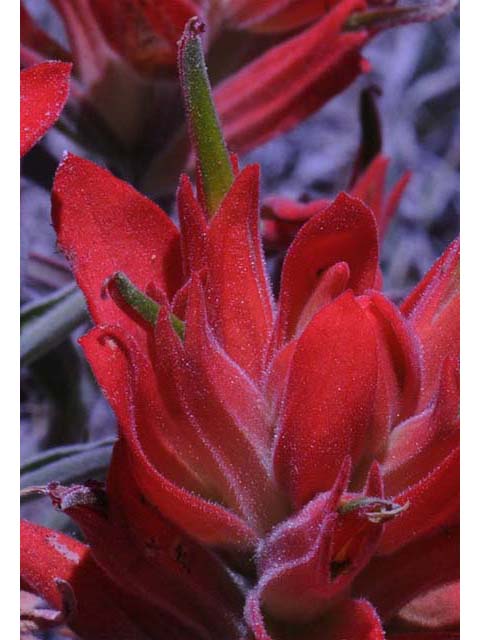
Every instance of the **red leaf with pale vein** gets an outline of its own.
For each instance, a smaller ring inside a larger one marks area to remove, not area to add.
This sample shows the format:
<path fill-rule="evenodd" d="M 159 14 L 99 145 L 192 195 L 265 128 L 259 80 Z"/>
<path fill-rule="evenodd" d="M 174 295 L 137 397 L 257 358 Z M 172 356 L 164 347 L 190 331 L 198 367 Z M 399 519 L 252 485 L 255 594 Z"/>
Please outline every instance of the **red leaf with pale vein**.
<path fill-rule="evenodd" d="M 457 364 L 447 358 L 443 367 L 438 394 L 431 406 L 400 425 L 390 434 L 388 450 L 382 463 L 387 495 L 396 495 L 425 476 L 441 462 L 459 443 L 459 384 L 457 370 Z"/>
<path fill-rule="evenodd" d="M 355 465 L 367 454 L 364 444 L 372 424 L 377 375 L 376 337 L 369 319 L 351 291 L 347 291 L 333 302 L 320 310 L 307 327 L 298 341 L 292 360 L 274 454 L 274 465 L 280 484 L 288 494 L 296 508 L 304 504 L 318 492 L 326 490 L 332 485 L 345 455 L 351 455 Z"/>
<path fill-rule="evenodd" d="M 251 164 L 238 175 L 211 222 L 208 231 L 206 250 L 207 256 L 206 262 L 208 272 L 206 292 L 208 316 L 215 335 L 227 354 L 257 382 L 263 374 L 267 343 L 272 329 L 272 305 L 270 285 L 267 278 L 258 227 L 259 167 Z"/>
<path fill-rule="evenodd" d="M 393 303 L 380 293 L 373 292 L 360 299 L 371 322 L 377 337 L 377 353 L 379 368 L 376 391 L 374 426 L 371 432 L 374 441 L 367 441 L 365 448 L 379 459 L 383 458 L 388 437 L 392 428 L 402 420 L 412 415 L 416 408 L 420 391 L 420 353 L 418 341 L 408 324 Z"/>
<path fill-rule="evenodd" d="M 72 67 L 71 63 L 50 61 L 42 63 L 21 71 L 20 78 L 20 155 L 24 156 L 45 134 L 56 122 L 67 100 L 69 89 L 69 81 Z"/>
<path fill-rule="evenodd" d="M 230 478 L 229 485 L 237 505 L 236 509 L 253 528 L 263 533 L 286 514 L 286 508 L 275 485 L 270 457 L 271 440 L 266 421 L 266 407 L 264 399 L 256 387 L 240 368 L 225 355 L 214 338 L 207 322 L 204 296 L 198 277 L 194 277 L 190 291 L 186 317 L 185 352 L 187 365 L 183 373 L 186 391 L 184 395 L 187 414 L 193 415 L 212 451 L 217 451 L 222 463 L 222 472 Z"/>
<path fill-rule="evenodd" d="M 296 514 L 280 523 L 259 545 L 256 556 L 259 583 L 251 597 L 260 599 L 263 609 L 271 618 L 301 624 L 315 621 L 348 591 L 349 586 L 355 577 L 365 566 L 374 552 L 382 533 L 382 524 L 370 522 L 360 510 L 344 513 L 338 512 L 338 505 L 348 483 L 351 466 L 347 457 L 330 492 L 319 494 Z M 372 469 L 363 494 L 350 494 L 348 499 L 363 497 L 381 498 L 384 494 L 377 464 Z"/>
<path fill-rule="evenodd" d="M 145 332 L 139 325 L 122 312 L 111 298 L 101 293 L 108 278 L 118 271 L 123 271 L 143 291 L 152 280 L 156 280 L 170 297 L 182 283 L 182 275 L 179 234 L 174 224 L 160 208 L 127 184 L 93 163 L 70 154 L 63 161 L 56 173 L 52 195 L 52 217 L 60 246 L 69 259 L 78 284 L 85 294 L 93 320 L 99 324 L 115 323 L 123 327 L 143 344 Z"/>
<path fill-rule="evenodd" d="M 457 360 L 459 356 L 460 321 L 459 292 L 460 247 L 458 239 L 453 241 L 443 254 L 401 306 L 401 310 L 407 318 L 420 338 L 423 350 L 424 368 L 424 380 L 423 384 L 421 406 L 425 407 L 430 403 L 438 388 L 443 361 L 447 356 Z"/>
<path fill-rule="evenodd" d="M 374 286 L 378 265 L 378 246 L 376 225 L 372 212 L 359 201 L 341 193 L 330 206 L 317 214 L 302 227 L 286 256 L 282 273 L 275 341 L 276 347 L 295 335 L 297 324 L 303 310 L 324 272 L 337 263 L 345 261 L 350 271 L 350 277 L 347 286 L 358 294 Z"/>
<path fill-rule="evenodd" d="M 341 33 L 342 26 L 353 10 L 365 6 L 363 0 L 346 0 L 337 5 L 327 16 L 308 29 L 271 49 L 218 86 L 214 92 L 215 101 L 224 129 L 225 139 L 234 151 L 242 153 L 289 129 L 315 111 L 335 95 L 347 87 L 366 68 L 359 52 L 369 37 L 366 32 L 352 33 Z"/>
<path fill-rule="evenodd" d="M 376 608 L 382 620 L 386 622 L 414 597 L 433 588 L 459 579 L 459 534 L 458 527 L 443 528 L 430 536 L 420 538 L 391 555 L 373 558 L 365 569 L 356 580 L 353 587 L 353 593 L 371 601 Z"/>
<path fill-rule="evenodd" d="M 139 487 L 150 501 L 168 518 L 201 541 L 214 546 L 225 546 L 248 547 L 254 544 L 256 537 L 253 531 L 236 515 L 212 501 L 208 501 L 201 497 L 206 490 L 200 477 L 195 494 L 190 492 L 187 487 L 195 482 L 196 477 L 188 467 L 188 460 L 183 460 L 183 453 L 189 446 L 188 431 L 183 430 L 184 440 L 182 453 L 176 451 L 168 441 L 169 433 L 165 434 L 159 428 L 165 418 L 164 406 L 155 410 L 155 394 L 150 395 L 149 389 L 154 383 L 144 377 L 151 375 L 138 358 L 133 346 L 126 335 L 113 327 L 102 330 L 93 330 L 81 341 L 88 359 L 100 384 L 106 393 L 118 416 L 122 435 L 129 449 L 133 473 Z M 207 479 L 212 465 L 208 458 L 200 457 L 198 466 L 204 466 Z M 197 442 L 190 454 L 206 456 L 205 447 L 201 448 Z M 161 325 L 170 324 L 167 318 Z M 157 420 L 157 425 L 150 422 Z"/>
<path fill-rule="evenodd" d="M 395 496 L 395 502 L 402 505 L 409 502 L 409 508 L 402 512 L 391 522 L 387 524 L 379 549 L 379 553 L 390 554 L 414 540 L 454 521 L 458 518 L 459 510 L 460 475 L 459 471 L 460 453 L 458 445 L 443 461 L 427 475 L 416 483 L 399 494 Z"/>

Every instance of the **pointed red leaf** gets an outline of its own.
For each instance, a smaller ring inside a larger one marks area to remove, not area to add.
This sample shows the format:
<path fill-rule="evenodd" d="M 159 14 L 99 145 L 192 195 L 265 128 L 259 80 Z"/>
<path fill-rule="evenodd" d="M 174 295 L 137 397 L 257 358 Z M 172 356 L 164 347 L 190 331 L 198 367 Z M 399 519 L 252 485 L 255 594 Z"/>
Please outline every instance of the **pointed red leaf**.
<path fill-rule="evenodd" d="M 344 495 L 349 479 L 351 466 L 348 457 L 343 463 L 332 490 L 318 495 L 296 514 L 275 527 L 259 546 L 256 557 L 257 569 L 260 577 L 256 590 L 256 594 L 269 618 L 297 624 L 312 622 L 316 620 L 346 593 L 355 577 L 365 567 L 375 550 L 382 533 L 382 519 L 374 520 L 373 514 L 382 503 L 383 490 L 378 466 L 373 467 L 363 494 Z M 340 505 L 349 500 L 353 503 L 367 501 L 368 506 L 342 510 Z M 375 500 L 379 501 L 375 507 Z"/>
<path fill-rule="evenodd" d="M 377 338 L 377 353 L 379 368 L 375 404 L 375 428 L 370 432 L 374 440 L 366 444 L 366 448 L 370 450 L 375 457 L 381 459 L 384 455 L 389 433 L 394 426 L 412 414 L 416 407 L 420 391 L 420 354 L 418 342 L 413 332 L 394 304 L 380 293 L 374 292 L 360 299 L 371 321 Z"/>
<path fill-rule="evenodd" d="M 72 67 L 71 63 L 59 62 L 45 62 L 21 71 L 20 77 L 20 118 L 21 122 L 20 139 L 20 156 L 25 155 L 45 134 L 56 122 L 67 100 L 69 89 L 69 81 Z"/>
<path fill-rule="evenodd" d="M 195 418 L 210 449 L 216 452 L 222 462 L 222 470 L 229 480 L 228 484 L 237 511 L 254 529 L 264 532 L 285 515 L 286 509 L 274 481 L 270 458 L 271 436 L 266 421 L 266 408 L 264 400 L 256 387 L 240 368 L 228 358 L 216 341 L 208 325 L 203 292 L 198 277 L 193 277 L 186 317 L 185 352 L 188 366 L 183 370 L 186 385 L 185 402 L 187 413 Z"/>
<path fill-rule="evenodd" d="M 351 455 L 355 464 L 370 453 L 364 449 L 372 423 L 377 375 L 376 339 L 370 320 L 351 292 L 347 291 L 333 302 L 320 310 L 298 340 L 291 364 L 288 383 L 274 453 L 274 464 L 279 481 L 297 508 L 313 497 L 317 492 L 328 490 L 337 474 L 344 455 Z"/>
<path fill-rule="evenodd" d="M 297 324 L 304 308 L 326 270 L 340 262 L 346 262 L 350 271 L 348 286 L 356 293 L 361 293 L 366 289 L 374 287 L 378 264 L 378 248 L 376 224 L 372 213 L 359 201 L 341 193 L 329 207 L 320 212 L 304 225 L 289 249 L 285 260 L 282 274 L 275 342 L 278 346 L 295 335 Z"/>
<path fill-rule="evenodd" d="M 459 444 L 459 386 L 455 363 L 447 359 L 444 364 L 438 393 L 435 400 L 430 407 L 398 426 L 390 435 L 387 452 L 382 464 L 386 487 L 387 495 L 397 495 L 430 473 Z"/>
<path fill-rule="evenodd" d="M 245 168 L 237 177 L 210 224 L 207 241 L 207 306 L 209 318 L 216 337 L 229 356 L 257 382 L 263 373 L 266 350 L 272 327 L 272 303 L 270 287 L 267 278 L 258 227 L 259 167 L 252 165 Z"/>
<path fill-rule="evenodd" d="M 201 497 L 203 493 L 213 495 L 211 486 L 203 484 L 202 474 L 206 480 L 212 477 L 215 470 L 208 449 L 198 439 L 198 434 L 185 429 L 189 424 L 181 420 L 178 425 L 169 421 L 168 406 L 159 402 L 154 390 L 155 383 L 144 359 L 128 337 L 117 329 L 111 328 L 103 330 L 94 330 L 81 340 L 95 374 L 117 414 L 122 435 L 128 448 L 136 483 L 151 503 L 157 507 L 161 513 L 199 540 L 213 545 L 247 547 L 254 543 L 256 536 L 243 521 L 230 511 L 208 499 Z M 169 326 L 174 339 L 179 341 L 167 318 L 160 318 L 157 327 Z M 190 465 L 195 458 L 197 462 L 194 470 Z M 178 441 L 172 440 L 177 428 Z M 169 393 L 167 389 L 162 389 L 162 403 L 164 394 Z M 170 379 L 175 373 L 170 365 Z M 195 493 L 189 491 L 189 487 L 193 488 Z"/>
<path fill-rule="evenodd" d="M 189 277 L 194 271 L 199 271 L 205 266 L 206 254 L 205 248 L 207 232 L 207 222 L 203 210 L 195 196 L 190 181 L 186 175 L 181 175 L 177 194 L 177 203 L 181 232 L 182 254 L 185 277 Z"/>
<path fill-rule="evenodd" d="M 459 241 L 455 240 L 447 249 L 409 296 L 400 308 L 411 324 L 421 340 L 424 362 L 424 379 L 421 406 L 425 407 L 430 403 L 438 388 L 443 361 L 448 356 L 455 359 L 459 358 L 459 323 L 460 319 L 459 298 Z"/>
<path fill-rule="evenodd" d="M 459 514 L 460 472 L 460 453 L 458 445 L 443 461 L 426 476 L 394 497 L 396 502 L 402 505 L 408 503 L 409 507 L 393 521 L 387 524 L 379 549 L 379 553 L 390 554 L 412 541 L 456 520 Z"/>
<path fill-rule="evenodd" d="M 78 283 L 86 296 L 90 312 L 96 324 L 118 323 L 139 339 L 143 340 L 144 331 L 121 311 L 111 298 L 102 294 L 105 281 L 118 271 L 123 271 L 143 291 L 151 280 L 156 280 L 170 297 L 181 284 L 182 272 L 178 231 L 166 214 L 157 206 L 126 183 L 116 178 L 107 171 L 88 161 L 68 154 L 57 171 L 52 194 L 52 216 L 59 243 L 69 260 Z"/>

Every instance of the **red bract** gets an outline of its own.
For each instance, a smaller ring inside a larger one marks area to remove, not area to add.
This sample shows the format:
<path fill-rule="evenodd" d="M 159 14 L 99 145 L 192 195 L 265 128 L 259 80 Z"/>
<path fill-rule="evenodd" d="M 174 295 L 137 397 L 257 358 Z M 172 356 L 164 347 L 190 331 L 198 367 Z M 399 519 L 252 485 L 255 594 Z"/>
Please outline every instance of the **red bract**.
<path fill-rule="evenodd" d="M 73 65 L 68 63 L 49 61 L 32 67 L 21 72 L 20 81 L 20 117 L 21 121 L 20 136 L 20 156 L 25 155 L 58 119 L 68 97 L 70 72 Z"/>
<path fill-rule="evenodd" d="M 188 178 L 182 176 L 178 193 L 180 232 L 160 208 L 95 164 L 68 154 L 58 169 L 53 190 L 53 217 L 58 239 L 85 294 L 96 327 L 80 340 L 96 377 L 118 418 L 119 434 L 105 488 L 94 482 L 65 488 L 54 483 L 42 490 L 80 525 L 89 547 L 25 523 L 23 578 L 27 586 L 64 612 L 57 579 L 69 584 L 76 605 L 68 621 L 84 638 L 171 638 L 372 640 L 408 638 L 408 632 L 444 639 L 442 623 L 456 629 L 456 590 L 448 587 L 458 579 L 458 245 L 455 241 L 399 309 L 380 291 L 378 237 L 383 218 L 359 198 L 343 193 L 313 214 L 292 243 L 285 260 L 278 303 L 274 303 L 265 267 L 259 233 L 259 170 L 253 165 L 237 172 L 219 139 L 201 58 L 198 22 L 189 22 L 182 41 L 180 64 L 197 66 L 181 70 L 184 82 L 191 82 L 186 101 L 194 134 L 200 122 L 210 121 L 208 145 L 201 135 L 194 143 L 199 159 L 197 197 Z M 450 616 L 436 619 L 436 606 L 449 602 Z M 116 621 L 110 630 L 105 622 L 107 615 Z"/>

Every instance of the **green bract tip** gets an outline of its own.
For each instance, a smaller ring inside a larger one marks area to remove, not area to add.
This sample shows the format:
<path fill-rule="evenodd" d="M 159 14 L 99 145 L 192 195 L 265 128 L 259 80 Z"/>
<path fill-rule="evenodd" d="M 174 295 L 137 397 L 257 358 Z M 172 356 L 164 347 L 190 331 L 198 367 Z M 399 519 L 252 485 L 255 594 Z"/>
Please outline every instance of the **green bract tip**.
<path fill-rule="evenodd" d="M 199 167 L 208 215 L 212 217 L 232 184 L 234 176 L 229 154 L 224 140 L 212 95 L 203 53 L 200 35 L 204 29 L 204 25 L 197 17 L 189 19 L 179 43 L 178 56 L 179 73 L 190 134 Z"/>
<path fill-rule="evenodd" d="M 110 282 L 126 304 L 136 311 L 142 318 L 154 326 L 157 320 L 160 306 L 154 300 L 145 294 L 131 282 L 131 280 L 122 272 L 118 272 L 110 278 Z M 171 323 L 178 336 L 183 340 L 184 336 L 184 322 L 174 314 L 170 313 L 170 319 Z"/>

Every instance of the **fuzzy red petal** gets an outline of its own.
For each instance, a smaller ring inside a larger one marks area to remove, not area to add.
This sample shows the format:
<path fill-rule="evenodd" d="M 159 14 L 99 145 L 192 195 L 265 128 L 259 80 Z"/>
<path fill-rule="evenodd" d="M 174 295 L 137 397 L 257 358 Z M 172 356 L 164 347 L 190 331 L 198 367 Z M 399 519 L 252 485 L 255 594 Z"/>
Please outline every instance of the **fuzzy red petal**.
<path fill-rule="evenodd" d="M 194 271 L 199 271 L 205 266 L 206 252 L 207 222 L 203 210 L 194 194 L 190 181 L 186 175 L 181 175 L 180 180 L 179 187 L 177 191 L 177 203 L 181 232 L 182 254 L 185 277 L 189 277 Z"/>
<path fill-rule="evenodd" d="M 382 534 L 382 523 L 369 521 L 361 509 L 348 512 L 339 512 L 338 507 L 349 480 L 350 462 L 346 458 L 331 491 L 317 496 L 296 514 L 278 525 L 259 545 L 256 556 L 257 569 L 260 577 L 255 596 L 259 598 L 265 611 L 273 619 L 298 624 L 315 621 L 348 593 L 349 585 L 368 562 L 374 552 Z M 378 466 L 374 466 L 364 491 L 359 497 L 381 498 L 383 494 Z"/>
<path fill-rule="evenodd" d="M 124 271 L 137 287 L 144 290 L 151 280 L 156 280 L 170 298 L 181 284 L 182 274 L 179 234 L 175 226 L 164 212 L 156 205 L 127 184 L 93 163 L 72 155 L 68 155 L 61 164 L 55 177 L 52 198 L 52 216 L 59 244 L 69 259 L 78 284 L 85 294 L 93 319 L 97 324 L 117 323 L 127 329 L 130 334 L 140 339 L 144 332 L 139 325 L 122 312 L 110 297 L 102 295 L 102 290 L 108 278 L 118 271 Z"/>
<path fill-rule="evenodd" d="M 127 450 L 123 448 L 115 451 L 108 479 L 109 489 L 107 505 L 103 491 L 94 486 L 51 487 L 50 494 L 56 505 L 79 524 L 92 550 L 92 554 L 96 562 L 115 585 L 127 594 L 144 602 L 146 606 L 173 618 L 179 627 L 186 627 L 194 638 L 224 637 L 235 630 L 235 614 L 239 617 L 241 598 L 230 578 L 215 557 L 162 518 L 153 506 L 147 503 L 133 482 L 128 470 L 129 466 Z"/>
<path fill-rule="evenodd" d="M 324 272 L 338 262 L 346 262 L 350 271 L 348 286 L 356 293 L 361 293 L 366 289 L 374 287 L 378 264 L 378 246 L 376 224 L 372 212 L 357 199 L 353 199 L 345 194 L 340 194 L 329 207 L 320 212 L 304 225 L 289 249 L 285 260 L 282 274 L 275 342 L 278 346 L 295 335 L 296 327 L 303 310 Z"/>
<path fill-rule="evenodd" d="M 408 324 L 393 303 L 380 293 L 374 292 L 360 299 L 371 321 L 377 338 L 377 353 L 379 368 L 376 392 L 374 427 L 371 433 L 373 441 L 365 445 L 378 460 L 383 457 L 389 433 L 396 424 L 413 414 L 418 401 L 420 390 L 420 353 L 417 339 Z"/>
<path fill-rule="evenodd" d="M 379 553 L 390 554 L 415 539 L 450 523 L 458 518 L 459 512 L 460 474 L 459 470 L 460 456 L 458 445 L 443 461 L 426 476 L 410 487 L 406 489 L 395 497 L 395 502 L 402 505 L 409 502 L 409 507 L 391 522 L 386 525 L 384 534 L 379 549 Z"/>
<path fill-rule="evenodd" d="M 67 100 L 69 89 L 69 81 L 72 67 L 71 63 L 49 61 L 34 66 L 22 71 L 20 75 L 20 156 L 25 155 L 45 134 L 57 120 Z"/>
<path fill-rule="evenodd" d="M 257 166 L 253 165 L 245 168 L 237 177 L 210 224 L 207 241 L 207 306 L 209 318 L 216 337 L 229 356 L 256 381 L 263 375 L 267 344 L 272 330 L 272 304 L 270 287 L 267 278 L 258 226 L 259 171 Z"/>
<path fill-rule="evenodd" d="M 364 7 L 362 0 L 345 0 L 337 5 L 327 16 L 305 31 L 274 47 L 217 87 L 214 92 L 215 101 L 224 129 L 225 139 L 234 151 L 242 153 L 289 129 L 315 111 L 335 95 L 344 89 L 363 71 L 360 50 L 369 36 L 364 32 L 354 33 L 340 33 L 346 19 L 354 9 Z"/>
<path fill-rule="evenodd" d="M 369 319 L 351 292 L 347 291 L 333 302 L 320 310 L 298 340 L 290 368 L 289 377 L 274 455 L 274 462 L 278 480 L 297 508 L 313 497 L 317 492 L 327 490 L 332 485 L 344 456 L 351 455 L 355 465 L 368 453 L 364 448 L 372 422 L 377 375 L 376 338 Z"/>
<path fill-rule="evenodd" d="M 201 497 L 206 490 L 201 478 L 188 466 L 189 460 L 180 455 L 172 444 L 172 430 L 175 425 L 170 424 L 166 406 L 161 404 L 155 394 L 155 383 L 145 361 L 126 336 L 113 328 L 101 331 L 93 330 L 81 341 L 95 374 L 117 414 L 122 435 L 128 447 L 136 482 L 149 501 L 167 517 L 198 539 L 211 545 L 247 547 L 253 544 L 256 537 L 252 530 L 237 516 L 223 507 Z M 206 478 L 209 474 L 212 463 L 204 446 L 183 429 L 183 445 L 179 439 L 180 451 L 188 451 L 191 440 L 194 444 L 188 455 L 198 458 L 201 454 L 200 465 L 206 467 Z M 188 490 L 189 485 L 195 490 L 195 494 Z M 186 423 L 182 421 L 178 426 L 182 428 Z"/>
<path fill-rule="evenodd" d="M 31 523 L 27 521 L 21 521 L 21 578 L 32 589 L 56 608 L 62 610 L 63 605 L 59 583 L 66 581 L 74 593 L 74 611 L 70 612 L 69 623 L 74 630 L 89 640 L 105 640 L 105 638 L 115 638 L 119 640 L 154 640 L 154 637 L 145 634 L 135 619 L 130 617 L 119 605 L 119 594 L 93 560 L 88 547 L 64 534 Z"/>
<path fill-rule="evenodd" d="M 425 407 L 434 397 L 439 385 L 443 361 L 447 356 L 457 360 L 459 356 L 459 323 L 460 319 L 459 298 L 459 266 L 460 252 L 459 241 L 455 240 L 433 266 L 424 278 L 404 302 L 401 309 L 419 336 L 422 344 L 424 364 L 424 380 L 422 392 L 422 406 Z"/>
<path fill-rule="evenodd" d="M 397 495 L 409 486 L 414 484 L 436 467 L 459 444 L 459 388 L 456 362 L 447 359 L 444 364 L 438 394 L 432 406 L 398 426 L 390 435 L 387 453 L 382 463 L 387 495 Z"/>

